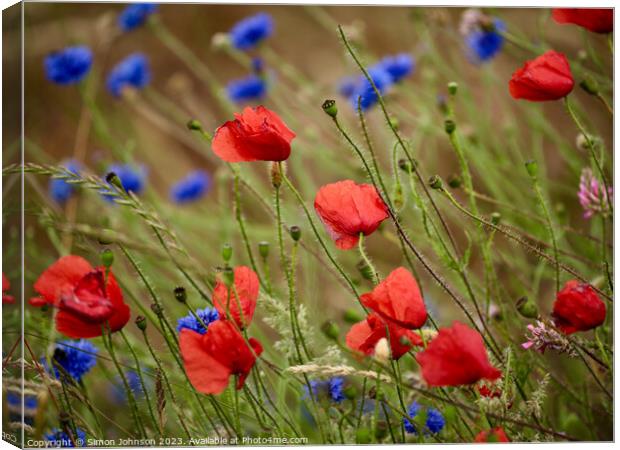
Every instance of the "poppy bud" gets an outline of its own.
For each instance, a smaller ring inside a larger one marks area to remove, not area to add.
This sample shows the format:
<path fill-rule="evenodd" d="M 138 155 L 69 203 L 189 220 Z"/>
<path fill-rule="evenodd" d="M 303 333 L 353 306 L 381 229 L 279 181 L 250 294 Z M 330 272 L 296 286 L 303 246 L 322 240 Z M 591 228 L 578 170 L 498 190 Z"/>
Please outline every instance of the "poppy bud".
<path fill-rule="evenodd" d="M 538 166 L 536 161 L 534 160 L 530 160 L 526 162 L 525 161 L 525 166 L 528 173 L 532 178 L 536 178 L 538 174 Z"/>
<path fill-rule="evenodd" d="M 136 326 L 142 331 L 145 331 L 147 327 L 147 322 L 145 317 L 140 315 L 141 316 L 136 317 L 135 322 Z"/>
<path fill-rule="evenodd" d="M 258 243 L 258 248 L 260 256 L 264 259 L 268 258 L 269 252 L 269 243 L 266 241 L 262 241 Z"/>
<path fill-rule="evenodd" d="M 401 159 L 398 161 L 398 165 L 400 169 L 407 173 L 411 173 L 413 170 L 413 165 L 410 160 L 405 159 Z"/>
<path fill-rule="evenodd" d="M 356 310 L 352 309 L 347 309 L 343 314 L 343 319 L 345 322 L 353 324 L 362 321 L 364 317 L 358 312 Z"/>
<path fill-rule="evenodd" d="M 364 279 L 369 281 L 373 281 L 374 276 L 373 273 L 372 268 L 368 266 L 364 260 L 360 260 L 356 266 L 360 274 Z"/>
<path fill-rule="evenodd" d="M 114 255 L 111 249 L 107 248 L 100 253 L 100 258 L 104 267 L 109 268 L 111 267 L 114 261 Z"/>
<path fill-rule="evenodd" d="M 298 226 L 295 225 L 290 228 L 289 232 L 292 238 L 295 242 L 299 241 L 301 237 L 301 228 Z"/>
<path fill-rule="evenodd" d="M 196 119 L 192 119 L 188 121 L 186 125 L 189 130 L 194 131 L 202 131 L 202 126 L 200 122 Z"/>
<path fill-rule="evenodd" d="M 227 263 L 231 260 L 233 250 L 231 245 L 227 243 L 222 246 L 222 250 L 221 254 L 224 261 Z"/>
<path fill-rule="evenodd" d="M 187 293 L 185 288 L 181 286 L 179 286 L 174 289 L 174 295 L 176 300 L 181 303 L 186 303 L 187 297 Z"/>
<path fill-rule="evenodd" d="M 447 119 L 446 121 L 445 119 L 444 125 L 446 133 L 451 134 L 455 131 L 456 127 L 456 123 L 452 120 L 451 119 Z"/>
<path fill-rule="evenodd" d="M 233 285 L 234 281 L 234 273 L 233 269 L 229 267 L 225 267 L 223 270 L 223 280 L 225 284 L 227 287 L 231 287 Z"/>
<path fill-rule="evenodd" d="M 163 308 L 158 304 L 154 303 L 150 305 L 151 310 L 159 317 L 161 317 L 163 314 Z"/>
<path fill-rule="evenodd" d="M 323 101 L 322 107 L 325 113 L 331 117 L 334 118 L 337 116 L 338 110 L 336 103 L 336 101 L 331 99 L 330 99 Z"/>
<path fill-rule="evenodd" d="M 457 95 L 456 94 L 458 90 L 458 84 L 455 82 L 452 82 L 448 83 L 448 91 L 451 96 Z"/>
<path fill-rule="evenodd" d="M 371 434 L 369 429 L 367 428 L 358 428 L 356 432 L 356 443 L 359 444 L 369 444 L 371 441 Z"/>
<path fill-rule="evenodd" d="M 358 393 L 356 388 L 352 385 L 349 385 L 344 388 L 343 393 L 346 399 L 353 399 L 357 397 Z"/>
<path fill-rule="evenodd" d="M 584 79 L 579 83 L 579 86 L 586 92 L 591 95 L 597 95 L 599 92 L 598 84 L 596 80 L 589 75 L 586 75 Z"/>
<path fill-rule="evenodd" d="M 460 187 L 462 183 L 462 180 L 459 175 L 453 174 L 449 176 L 448 180 L 448 184 L 451 188 L 456 189 Z"/>
<path fill-rule="evenodd" d="M 525 296 L 519 298 L 516 303 L 516 307 L 518 311 L 523 317 L 533 319 L 538 317 L 538 309 L 536 304 L 532 300 Z"/>
<path fill-rule="evenodd" d="M 491 215 L 491 223 L 494 225 L 498 225 L 501 219 L 501 213 L 497 212 L 493 212 Z"/>
<path fill-rule="evenodd" d="M 124 191 L 123 186 L 120 179 L 117 174 L 113 172 L 109 172 L 106 176 L 105 178 L 108 183 L 116 187 L 122 191 Z"/>
<path fill-rule="evenodd" d="M 432 189 L 440 190 L 443 189 L 443 185 L 442 181 L 440 177 L 436 175 L 434 175 L 429 178 L 428 183 Z"/>
<path fill-rule="evenodd" d="M 335 323 L 331 321 L 326 321 L 321 327 L 322 332 L 324 333 L 326 337 L 333 340 L 337 340 L 340 332 L 338 327 Z"/>
<path fill-rule="evenodd" d="M 274 161 L 271 165 L 270 173 L 272 185 L 276 188 L 280 187 L 282 183 L 282 178 L 281 165 Z"/>

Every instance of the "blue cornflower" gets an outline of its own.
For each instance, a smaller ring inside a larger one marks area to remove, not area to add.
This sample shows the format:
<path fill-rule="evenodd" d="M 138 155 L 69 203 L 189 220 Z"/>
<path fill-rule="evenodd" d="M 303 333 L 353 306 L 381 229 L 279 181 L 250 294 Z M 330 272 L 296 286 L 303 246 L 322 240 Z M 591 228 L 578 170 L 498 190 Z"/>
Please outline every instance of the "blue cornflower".
<path fill-rule="evenodd" d="M 345 379 L 342 377 L 335 377 L 328 380 L 329 386 L 329 393 L 332 401 L 336 403 L 341 403 L 345 399 L 344 392 L 344 387 Z"/>
<path fill-rule="evenodd" d="M 411 55 L 404 53 L 386 57 L 379 61 L 375 66 L 384 70 L 390 74 L 394 83 L 398 82 L 413 72 L 415 68 L 415 60 Z"/>
<path fill-rule="evenodd" d="M 129 86 L 138 89 L 145 87 L 149 83 L 151 76 L 148 61 L 145 55 L 141 53 L 135 53 L 128 56 L 114 67 L 108 76 L 107 81 L 107 87 L 110 93 L 116 97 L 120 96 L 123 88 Z"/>
<path fill-rule="evenodd" d="M 146 180 L 146 169 L 142 166 L 138 167 L 128 164 L 114 164 L 108 167 L 107 173 L 113 172 L 118 176 L 125 191 L 135 193 L 133 194 L 138 194 L 143 190 Z M 112 202 L 114 201 L 114 197 L 102 191 L 103 196 L 105 200 Z"/>
<path fill-rule="evenodd" d="M 360 106 L 364 111 L 371 107 L 378 102 L 378 97 L 371 84 L 365 76 L 361 76 L 353 93 L 349 99 L 354 109 L 357 110 L 358 104 L 358 98 L 360 98 Z M 392 76 L 385 70 L 381 67 L 375 67 L 369 68 L 368 72 L 379 92 L 379 93 L 383 94 L 392 86 Z"/>
<path fill-rule="evenodd" d="M 152 3 L 136 3 L 128 6 L 120 13 L 118 20 L 118 24 L 122 31 L 130 31 L 142 25 L 147 20 L 148 16 L 155 12 L 157 9 L 157 5 Z"/>
<path fill-rule="evenodd" d="M 140 377 L 136 371 L 132 370 L 128 370 L 123 373 L 130 389 L 133 394 L 134 398 L 138 399 L 144 396 L 144 393 Z M 112 385 L 112 392 L 113 398 L 116 403 L 121 404 L 127 401 L 127 392 L 123 381 L 119 374 L 118 376 L 117 374 Z"/>
<path fill-rule="evenodd" d="M 61 204 L 65 203 L 71 196 L 74 193 L 75 189 L 74 185 L 69 183 L 62 179 L 56 179 L 52 178 L 49 183 L 49 193 L 52 199 L 58 203 Z M 71 160 L 61 164 L 64 167 L 73 173 L 78 174 L 81 167 L 77 161 Z"/>
<path fill-rule="evenodd" d="M 44 435 L 44 439 L 49 443 L 47 447 L 75 447 L 71 439 L 67 433 L 55 427 L 51 432 Z M 86 446 L 86 434 L 82 429 L 76 428 L 77 436 L 74 436 L 76 446 L 82 447 Z"/>
<path fill-rule="evenodd" d="M 74 379 L 78 381 L 96 365 L 97 360 L 98 348 L 85 338 L 77 341 L 67 340 L 57 343 L 52 359 L 54 375 L 59 379 L 67 374 Z M 41 359 L 43 365 L 47 367 L 47 360 L 45 357 Z M 62 369 L 61 371 L 57 366 L 58 364 Z"/>
<path fill-rule="evenodd" d="M 355 91 L 358 81 L 360 81 L 358 77 L 348 76 L 343 78 L 339 81 L 338 90 L 339 94 L 347 98 L 351 97 Z"/>
<path fill-rule="evenodd" d="M 253 74 L 247 76 L 248 77 L 233 80 L 228 84 L 226 88 L 228 96 L 234 103 L 241 103 L 252 100 L 260 100 L 267 94 L 267 83 L 263 78 Z"/>
<path fill-rule="evenodd" d="M 196 315 L 201 319 L 202 323 L 191 313 L 177 320 L 177 331 L 180 331 L 185 328 L 192 330 L 201 334 L 205 334 L 207 331 L 203 325 L 209 326 L 209 324 L 219 319 L 219 314 L 217 310 L 206 307 L 205 308 L 196 310 Z"/>
<path fill-rule="evenodd" d="M 259 42 L 268 37 L 273 33 L 273 21 L 271 15 L 264 13 L 260 13 L 244 19 L 235 24 L 229 33 L 231 41 L 234 47 L 240 50 L 247 50 L 256 46 Z"/>
<path fill-rule="evenodd" d="M 17 406 L 21 407 L 22 402 L 22 398 L 19 392 L 9 391 L 11 392 L 7 392 L 7 402 L 9 406 Z M 33 395 L 25 394 L 24 397 L 24 404 L 25 408 L 30 409 L 36 409 L 38 402 L 37 397 Z"/>
<path fill-rule="evenodd" d="M 428 407 L 426 415 L 426 426 L 424 430 L 425 434 L 432 433 L 438 433 L 445 427 L 445 421 L 442 414 L 436 408 Z M 414 419 L 420 411 L 421 407 L 419 403 L 414 401 L 408 408 L 408 414 L 411 419 Z M 403 418 L 403 424 L 407 432 L 413 434 L 417 434 L 416 425 L 407 419 Z"/>
<path fill-rule="evenodd" d="M 499 19 L 494 19 L 493 23 L 494 27 L 490 30 L 476 29 L 472 31 L 464 38 L 468 49 L 469 57 L 475 62 L 484 62 L 490 60 L 503 48 L 504 38 L 500 33 L 506 30 L 505 23 Z"/>
<path fill-rule="evenodd" d="M 310 380 L 309 385 L 303 385 L 304 393 L 301 399 L 308 399 L 310 396 L 310 391 L 315 399 L 318 399 L 320 393 L 325 387 L 325 382 L 318 380 Z"/>
<path fill-rule="evenodd" d="M 174 202 L 181 204 L 194 201 L 200 199 L 209 189 L 211 182 L 209 174 L 207 172 L 200 170 L 192 171 L 184 178 L 179 181 L 171 188 L 170 195 Z"/>
<path fill-rule="evenodd" d="M 76 83 L 83 79 L 90 69 L 93 57 L 90 49 L 85 46 L 75 46 L 51 53 L 45 57 L 44 66 L 47 78 L 53 82 L 62 85 L 66 85 Z"/>

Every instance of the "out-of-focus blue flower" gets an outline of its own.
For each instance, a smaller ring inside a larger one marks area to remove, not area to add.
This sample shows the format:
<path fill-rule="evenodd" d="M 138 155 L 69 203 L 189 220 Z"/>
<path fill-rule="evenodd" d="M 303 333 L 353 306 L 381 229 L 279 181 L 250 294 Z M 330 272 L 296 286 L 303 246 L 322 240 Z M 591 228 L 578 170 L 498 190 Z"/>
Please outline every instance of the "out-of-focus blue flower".
<path fill-rule="evenodd" d="M 469 58 L 476 62 L 485 62 L 490 60 L 500 52 L 504 42 L 504 38 L 500 33 L 506 30 L 505 23 L 499 19 L 493 19 L 494 29 L 486 30 L 479 28 L 472 31 L 465 37 L 465 42 L 467 46 Z"/>
<path fill-rule="evenodd" d="M 241 103 L 252 100 L 259 100 L 263 98 L 267 92 L 267 83 L 263 78 L 253 74 L 249 75 L 249 76 L 231 81 L 227 86 L 227 93 L 229 98 L 236 103 Z"/>
<path fill-rule="evenodd" d="M 248 50 L 254 47 L 263 40 L 268 37 L 273 33 L 273 18 L 268 14 L 264 13 L 260 13 L 244 19 L 235 24 L 229 33 L 231 41 L 234 47 L 240 50 Z"/>
<path fill-rule="evenodd" d="M 338 90 L 339 94 L 347 98 L 351 97 L 355 91 L 357 84 L 360 80 L 358 77 L 348 76 L 343 78 L 339 81 Z"/>
<path fill-rule="evenodd" d="M 136 3 L 128 6 L 122 11 L 118 18 L 118 24 L 121 29 L 126 32 L 134 29 L 142 25 L 147 20 L 148 16 L 155 12 L 157 9 L 157 5 L 152 3 Z"/>
<path fill-rule="evenodd" d="M 424 430 L 424 434 L 433 433 L 438 433 L 445 427 L 445 420 L 442 414 L 436 408 L 428 407 L 426 414 L 426 426 Z M 419 403 L 414 401 L 408 408 L 408 414 L 411 419 L 413 419 L 417 416 L 421 409 L 421 405 Z M 407 432 L 413 434 L 417 434 L 418 432 L 415 424 L 410 420 L 403 418 L 403 424 Z"/>
<path fill-rule="evenodd" d="M 52 357 L 53 371 L 56 377 L 60 379 L 67 374 L 74 379 L 78 381 L 96 365 L 97 360 L 98 348 L 85 338 L 77 341 L 67 340 L 57 343 Z M 41 360 L 42 364 L 47 368 L 47 360 L 44 356 Z"/>
<path fill-rule="evenodd" d="M 329 385 L 329 393 L 332 401 L 336 403 L 341 403 L 345 399 L 344 392 L 343 393 L 345 380 L 343 377 L 333 377 L 328 381 Z"/>
<path fill-rule="evenodd" d="M 151 76 L 148 61 L 145 55 L 141 53 L 134 53 L 127 57 L 115 66 L 109 74 L 107 80 L 107 87 L 110 93 L 116 97 L 120 97 L 123 88 L 127 86 L 139 89 L 143 88 L 149 83 Z"/>
<path fill-rule="evenodd" d="M 11 391 L 7 393 L 7 401 L 8 405 L 15 406 L 21 406 L 22 402 L 22 396 L 17 392 Z M 38 402 L 37 401 L 37 397 L 33 395 L 26 394 L 24 397 L 24 404 L 25 408 L 33 409 L 37 407 Z"/>
<path fill-rule="evenodd" d="M 177 320 L 177 331 L 179 331 L 186 328 L 202 334 L 206 334 L 207 330 L 203 325 L 209 326 L 209 324 L 219 319 L 219 312 L 215 309 L 204 307 L 206 308 L 196 310 L 196 315 L 200 318 L 201 322 L 191 313 Z"/>
<path fill-rule="evenodd" d="M 251 66 L 254 73 L 259 74 L 263 72 L 264 68 L 264 63 L 263 59 L 259 57 L 256 57 L 252 59 Z"/>
<path fill-rule="evenodd" d="M 137 194 L 141 193 L 144 187 L 146 180 L 146 169 L 142 166 L 137 167 L 129 164 L 114 164 L 108 167 L 107 173 L 113 172 L 118 176 L 125 191 Z M 113 196 L 102 192 L 104 199 L 113 203 L 114 198 Z"/>
<path fill-rule="evenodd" d="M 402 53 L 396 55 L 384 57 L 378 64 L 374 65 L 384 70 L 390 74 L 394 83 L 396 83 L 412 73 L 415 68 L 415 61 L 413 57 L 406 53 Z"/>
<path fill-rule="evenodd" d="M 144 395 L 143 389 L 139 374 L 133 370 L 128 370 L 123 372 L 129 388 L 136 399 L 142 398 Z M 120 405 L 128 401 L 127 392 L 123 381 L 120 375 L 117 375 L 112 386 L 112 392 L 113 400 Z"/>
<path fill-rule="evenodd" d="M 9 421 L 12 422 L 21 422 L 23 417 L 24 423 L 31 426 L 34 424 L 34 420 L 37 410 L 38 403 L 37 396 L 27 393 L 24 394 L 23 403 L 24 408 L 22 410 L 22 397 L 19 392 L 12 391 L 8 391 L 6 397 Z"/>
<path fill-rule="evenodd" d="M 53 82 L 62 85 L 66 85 L 76 83 L 83 79 L 89 71 L 92 64 L 92 52 L 87 46 L 75 46 L 73 47 L 68 47 L 62 50 L 48 54 L 44 60 L 44 66 L 47 78 Z"/>
<path fill-rule="evenodd" d="M 79 447 L 86 447 L 86 433 L 82 430 L 78 428 L 76 430 L 78 436 L 74 436 L 75 446 L 67 433 L 55 427 L 50 433 L 45 434 L 44 438 L 48 443 L 47 447 L 75 447 L 76 445 Z"/>
<path fill-rule="evenodd" d="M 178 182 L 171 188 L 170 195 L 173 201 L 180 204 L 197 200 L 203 196 L 208 190 L 210 186 L 210 177 L 207 172 L 200 170 L 192 171 L 184 178 Z"/>
<path fill-rule="evenodd" d="M 372 85 L 366 77 L 362 75 L 359 80 L 353 93 L 349 99 L 354 109 L 357 110 L 358 104 L 358 98 L 360 98 L 359 102 L 361 107 L 364 111 L 368 109 L 378 102 L 378 97 Z M 381 67 L 373 67 L 368 70 L 369 74 L 380 94 L 384 95 L 392 85 L 392 76 L 385 70 Z"/>
<path fill-rule="evenodd" d="M 61 204 L 65 203 L 75 191 L 74 185 L 69 183 L 62 179 L 57 179 L 51 178 L 49 184 L 49 193 L 52 199 L 58 203 Z M 74 174 L 78 174 L 81 167 L 77 161 L 71 160 L 60 164 Z"/>

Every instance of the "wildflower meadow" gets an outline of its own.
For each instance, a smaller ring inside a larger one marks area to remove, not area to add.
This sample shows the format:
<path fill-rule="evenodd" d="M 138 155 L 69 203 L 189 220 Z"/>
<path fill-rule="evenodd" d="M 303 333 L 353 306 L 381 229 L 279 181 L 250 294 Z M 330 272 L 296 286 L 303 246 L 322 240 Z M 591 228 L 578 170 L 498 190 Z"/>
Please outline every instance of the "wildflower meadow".
<path fill-rule="evenodd" d="M 20 447 L 96 447 L 613 441 L 613 197 L 613 9 L 274 5 L 71 3 L 26 2 L 3 11 L 3 216 L 2 263 L 3 440 Z"/>

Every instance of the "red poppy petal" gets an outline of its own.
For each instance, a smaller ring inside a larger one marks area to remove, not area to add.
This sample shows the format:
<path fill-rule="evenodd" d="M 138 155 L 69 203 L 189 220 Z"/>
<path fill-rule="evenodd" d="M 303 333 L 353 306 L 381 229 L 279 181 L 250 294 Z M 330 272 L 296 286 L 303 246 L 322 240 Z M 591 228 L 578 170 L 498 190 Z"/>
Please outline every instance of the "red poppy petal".
<path fill-rule="evenodd" d="M 85 321 L 85 320 L 69 311 L 65 311 L 61 309 L 56 313 L 56 327 L 57 331 L 70 338 L 76 339 L 85 338 L 91 338 L 101 336 L 103 332 L 103 323 L 94 323 Z"/>
<path fill-rule="evenodd" d="M 223 160 L 229 162 L 245 162 L 254 161 L 257 160 L 243 151 L 243 143 L 239 140 L 230 128 L 235 127 L 235 122 L 229 121 L 217 129 L 212 141 L 212 150 Z"/>
<path fill-rule="evenodd" d="M 191 383 L 196 390 L 205 394 L 218 394 L 224 391 L 228 385 L 231 372 L 230 368 L 225 366 L 209 354 L 205 349 L 203 340 L 207 336 L 200 334 L 188 329 L 183 329 L 180 334 L 179 341 L 180 348 L 184 363 L 185 370 Z"/>
<path fill-rule="evenodd" d="M 50 304 L 58 305 L 61 293 L 73 290 L 73 287 L 87 274 L 93 270 L 92 266 L 84 258 L 73 255 L 67 255 L 59 259 L 44 271 L 34 285 L 34 289 Z"/>

